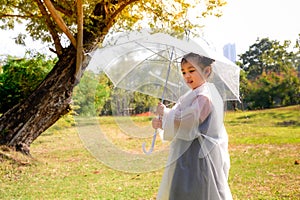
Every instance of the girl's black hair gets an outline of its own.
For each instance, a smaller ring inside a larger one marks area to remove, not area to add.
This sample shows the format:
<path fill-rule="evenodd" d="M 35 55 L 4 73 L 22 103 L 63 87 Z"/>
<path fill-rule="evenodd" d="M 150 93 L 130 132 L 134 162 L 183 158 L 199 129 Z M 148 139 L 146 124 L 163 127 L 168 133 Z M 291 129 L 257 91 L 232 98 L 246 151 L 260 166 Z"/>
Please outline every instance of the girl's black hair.
<path fill-rule="evenodd" d="M 200 54 L 192 53 L 193 52 L 189 53 L 183 56 L 182 61 L 181 59 L 181 64 L 188 62 L 188 58 L 194 58 L 194 59 L 196 58 L 199 64 L 200 63 L 204 65 L 204 67 L 211 65 L 215 60 L 204 56 L 198 55 Z"/>

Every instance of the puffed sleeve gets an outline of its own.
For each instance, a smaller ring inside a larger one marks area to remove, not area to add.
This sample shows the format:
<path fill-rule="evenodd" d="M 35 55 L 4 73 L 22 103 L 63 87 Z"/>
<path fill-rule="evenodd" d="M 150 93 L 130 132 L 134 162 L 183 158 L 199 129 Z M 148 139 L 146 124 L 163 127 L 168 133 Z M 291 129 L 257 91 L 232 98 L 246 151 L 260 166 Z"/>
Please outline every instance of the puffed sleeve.
<path fill-rule="evenodd" d="M 209 100 L 206 96 L 200 95 L 195 97 L 189 102 L 185 102 L 177 104 L 176 108 L 169 110 L 164 114 L 163 121 L 163 127 L 164 131 L 163 140 L 171 140 L 175 137 L 179 139 L 187 140 L 189 141 L 199 137 L 199 133 L 198 128 L 199 124 L 207 118 L 211 111 L 211 105 Z"/>

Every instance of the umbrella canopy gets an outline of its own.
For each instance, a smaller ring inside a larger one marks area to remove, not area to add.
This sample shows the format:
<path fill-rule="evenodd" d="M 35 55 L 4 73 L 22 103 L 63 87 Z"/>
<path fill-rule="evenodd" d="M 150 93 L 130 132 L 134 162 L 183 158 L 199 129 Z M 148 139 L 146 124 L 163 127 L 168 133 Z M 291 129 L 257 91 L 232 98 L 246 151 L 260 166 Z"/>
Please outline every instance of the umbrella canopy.
<path fill-rule="evenodd" d="M 180 62 L 184 54 L 192 52 L 214 59 L 215 61 L 212 67 L 215 76 L 211 81 L 215 83 L 221 94 L 224 100 L 239 100 L 239 76 L 240 68 L 228 59 L 212 50 L 207 43 L 199 41 L 195 42 L 187 39 L 181 40 L 166 34 L 161 33 L 149 34 L 140 34 L 132 33 L 122 35 L 117 39 L 113 45 L 108 45 L 102 48 L 97 49 L 93 54 L 90 62 L 88 68 L 96 72 L 104 71 L 116 87 L 139 92 L 174 102 L 182 95 L 189 90 L 182 77 L 180 67 Z"/>
<path fill-rule="evenodd" d="M 212 71 L 214 75 L 210 82 L 213 82 L 221 95 L 224 101 L 229 100 L 239 100 L 239 76 L 240 68 L 228 59 L 222 55 L 218 54 L 209 47 L 208 44 L 202 41 L 194 42 L 188 39 L 181 40 L 166 34 L 161 33 L 151 34 L 141 34 L 131 33 L 119 36 L 113 45 L 108 45 L 103 48 L 97 49 L 93 54 L 90 62 L 88 68 L 96 72 L 104 71 L 111 80 L 116 88 L 117 87 L 132 91 L 136 91 L 169 101 L 176 102 L 178 98 L 189 90 L 183 79 L 180 63 L 183 56 L 188 53 L 192 52 L 215 60 L 212 66 Z M 144 142 L 143 146 L 143 151 L 147 154 L 152 153 L 157 133 L 156 130 L 153 136 L 152 143 L 150 150 L 146 151 Z"/>

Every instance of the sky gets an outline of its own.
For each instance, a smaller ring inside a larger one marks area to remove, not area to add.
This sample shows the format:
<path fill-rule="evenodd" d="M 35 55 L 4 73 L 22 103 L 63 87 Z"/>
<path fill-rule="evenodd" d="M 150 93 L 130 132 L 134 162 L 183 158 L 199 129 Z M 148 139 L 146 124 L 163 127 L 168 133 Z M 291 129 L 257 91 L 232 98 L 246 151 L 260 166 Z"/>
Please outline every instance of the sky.
<path fill-rule="evenodd" d="M 237 54 L 241 54 L 248 50 L 250 45 L 254 44 L 257 38 L 263 38 L 267 37 L 271 39 L 282 41 L 287 40 L 296 41 L 300 32 L 300 11 L 299 13 L 300 4 L 300 0 L 227 0 L 228 4 L 222 8 L 223 12 L 223 16 L 219 18 L 213 17 L 208 18 L 204 30 L 204 37 L 215 46 L 218 50 L 222 49 L 225 44 L 230 43 L 235 43 Z"/>
<path fill-rule="evenodd" d="M 219 18 L 211 17 L 205 19 L 204 36 L 206 40 L 212 44 L 218 51 L 222 51 L 224 45 L 230 43 L 235 43 L 237 54 L 241 54 L 248 50 L 249 46 L 255 43 L 256 39 L 266 37 L 280 41 L 287 40 L 295 41 L 297 39 L 300 32 L 300 11 L 299 13 L 300 4 L 300 0 L 227 0 L 228 4 L 222 8 L 223 12 L 223 16 Z M 26 49 L 35 49 L 38 51 L 42 52 L 46 51 L 47 47 L 43 46 L 38 42 L 34 42 L 29 39 L 27 41 L 28 46 L 25 48 L 14 44 L 14 37 L 18 36 L 19 31 L 0 31 L 0 55 L 7 54 L 11 55 L 22 56 Z"/>
<path fill-rule="evenodd" d="M 24 30 L 25 30 L 24 26 L 20 25 L 17 25 L 19 26 L 14 29 L 16 30 L 0 30 L 0 56 L 3 55 L 9 55 L 23 57 L 26 51 L 26 50 L 30 50 L 34 49 L 35 51 L 43 53 L 48 51 L 48 46 L 44 45 L 39 41 L 33 41 L 28 35 L 26 39 L 25 38 L 26 47 L 21 45 L 16 45 L 14 41 L 15 41 L 15 39 L 21 31 L 24 35 Z"/>

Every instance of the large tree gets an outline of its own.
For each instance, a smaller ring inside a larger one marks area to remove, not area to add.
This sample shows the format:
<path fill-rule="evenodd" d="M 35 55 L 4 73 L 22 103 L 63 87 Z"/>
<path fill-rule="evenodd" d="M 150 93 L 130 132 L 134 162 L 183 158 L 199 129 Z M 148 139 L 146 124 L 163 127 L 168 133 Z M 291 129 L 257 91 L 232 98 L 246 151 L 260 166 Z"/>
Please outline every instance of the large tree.
<path fill-rule="evenodd" d="M 202 9 L 196 10 L 197 15 L 201 17 L 208 15 L 220 15 L 219 7 L 226 3 L 222 0 L 197 0 L 193 1 L 177 0 L 166 1 L 162 0 L 55 0 L 13 0 L 7 1 L 5 0 L 0 2 L 0 18 L 3 23 L 0 28 L 4 29 L 8 28 L 12 28 L 19 23 L 25 23 L 27 32 L 33 39 L 36 39 L 53 44 L 50 50 L 57 55 L 58 61 L 52 70 L 32 94 L 27 98 L 10 109 L 1 116 L 0 121 L 0 145 L 6 145 L 14 148 L 26 154 L 30 154 L 30 144 L 43 132 L 53 124 L 62 116 L 69 112 L 73 89 L 76 84 L 78 84 L 83 73 L 90 60 L 89 53 L 99 46 L 102 42 L 105 36 L 113 29 L 117 30 L 132 29 L 139 29 L 146 23 L 148 27 L 157 31 L 178 32 L 183 32 L 186 30 L 191 30 L 196 26 L 201 25 L 201 19 L 195 20 L 190 20 L 187 16 L 188 10 L 198 4 L 203 4 Z M 66 41 L 67 38 L 67 45 L 63 45 Z"/>
<path fill-rule="evenodd" d="M 240 60 L 239 64 L 244 70 L 241 77 L 241 84 L 240 91 L 243 101 L 248 109 L 261 109 L 279 106 L 285 106 L 299 104 L 300 86 L 299 78 L 297 74 L 297 68 L 300 62 L 299 55 L 300 55 L 299 40 L 296 40 L 296 44 L 293 48 L 291 41 L 284 41 L 283 44 L 275 40 L 269 40 L 267 37 L 260 40 L 258 39 L 254 44 L 250 46 L 248 51 L 240 55 Z"/>

